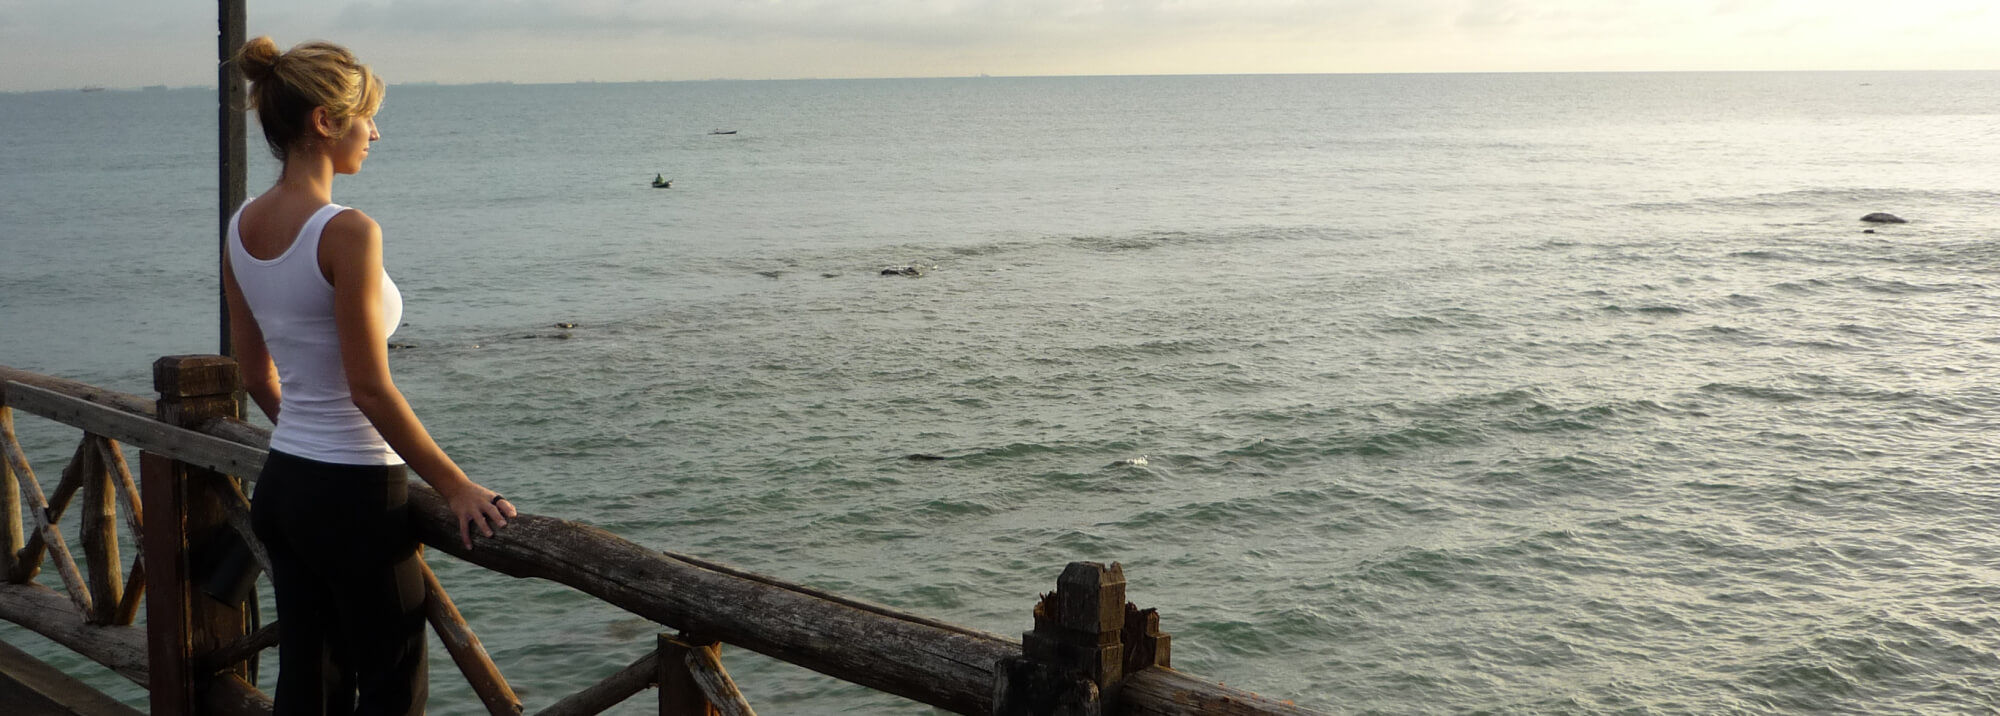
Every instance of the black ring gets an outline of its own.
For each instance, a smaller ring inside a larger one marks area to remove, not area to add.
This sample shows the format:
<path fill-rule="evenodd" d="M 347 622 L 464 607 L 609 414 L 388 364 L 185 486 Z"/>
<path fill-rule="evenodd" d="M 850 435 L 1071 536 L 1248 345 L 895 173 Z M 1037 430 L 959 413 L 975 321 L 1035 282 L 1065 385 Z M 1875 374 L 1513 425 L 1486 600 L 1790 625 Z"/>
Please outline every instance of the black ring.
<path fill-rule="evenodd" d="M 499 494 L 495 494 L 491 500 L 491 504 L 496 505 L 505 498 Z"/>

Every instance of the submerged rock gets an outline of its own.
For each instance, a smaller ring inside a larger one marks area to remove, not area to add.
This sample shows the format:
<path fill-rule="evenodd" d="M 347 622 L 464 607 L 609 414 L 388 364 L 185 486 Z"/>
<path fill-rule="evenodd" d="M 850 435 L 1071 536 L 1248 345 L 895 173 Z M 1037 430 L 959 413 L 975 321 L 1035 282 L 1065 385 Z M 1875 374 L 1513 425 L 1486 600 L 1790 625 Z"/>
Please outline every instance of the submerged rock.
<path fill-rule="evenodd" d="M 1882 212 L 1875 212 L 1863 216 L 1860 220 L 1864 222 L 1877 223 L 1907 223 L 1907 221 L 1893 214 Z"/>
<path fill-rule="evenodd" d="M 923 270 L 921 267 L 910 265 L 904 266 L 895 266 L 882 269 L 879 275 L 890 276 L 896 275 L 905 276 L 922 276 Z"/>

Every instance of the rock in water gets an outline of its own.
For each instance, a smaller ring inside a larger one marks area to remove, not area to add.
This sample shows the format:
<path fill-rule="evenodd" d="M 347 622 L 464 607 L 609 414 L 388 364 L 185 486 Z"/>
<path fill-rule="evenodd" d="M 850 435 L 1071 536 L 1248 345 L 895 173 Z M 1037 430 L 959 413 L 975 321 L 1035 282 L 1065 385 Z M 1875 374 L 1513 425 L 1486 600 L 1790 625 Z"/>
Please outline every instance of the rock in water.
<path fill-rule="evenodd" d="M 1864 222 L 1879 223 L 1907 223 L 1907 221 L 1895 215 L 1884 212 L 1875 212 L 1863 216 L 1860 220 Z"/>
<path fill-rule="evenodd" d="M 918 276 L 922 275 L 922 268 L 915 266 L 893 266 L 895 267 L 884 268 L 879 275 L 890 276 Z"/>

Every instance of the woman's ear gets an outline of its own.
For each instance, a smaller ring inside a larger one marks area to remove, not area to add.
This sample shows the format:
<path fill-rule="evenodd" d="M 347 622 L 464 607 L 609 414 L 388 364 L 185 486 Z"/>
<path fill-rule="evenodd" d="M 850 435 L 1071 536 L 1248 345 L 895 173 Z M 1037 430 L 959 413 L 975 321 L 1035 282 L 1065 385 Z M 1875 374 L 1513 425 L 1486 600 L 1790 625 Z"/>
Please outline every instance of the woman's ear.
<path fill-rule="evenodd" d="M 338 134 L 338 129 L 324 106 L 312 108 L 309 118 L 311 124 L 318 132 L 321 138 L 332 138 Z"/>

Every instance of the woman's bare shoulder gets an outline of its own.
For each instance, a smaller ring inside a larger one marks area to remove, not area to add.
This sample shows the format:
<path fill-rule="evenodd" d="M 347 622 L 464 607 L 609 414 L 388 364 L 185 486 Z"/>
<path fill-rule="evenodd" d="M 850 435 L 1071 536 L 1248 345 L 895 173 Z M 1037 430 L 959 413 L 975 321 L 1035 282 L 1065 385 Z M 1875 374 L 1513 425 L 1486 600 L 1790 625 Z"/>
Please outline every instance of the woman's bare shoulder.
<path fill-rule="evenodd" d="M 373 239 L 379 240 L 380 228 L 378 223 L 359 209 L 349 207 L 337 214 L 328 221 L 323 231 L 323 236 L 338 240 Z"/>
<path fill-rule="evenodd" d="M 332 285 L 340 285 L 339 277 L 349 271 L 379 271 L 381 251 L 381 235 L 379 225 L 370 217 L 358 210 L 349 208 L 332 217 L 322 230 L 318 256 L 322 273 Z"/>

